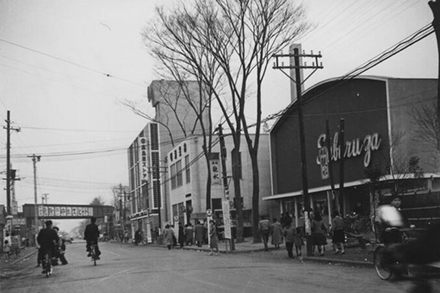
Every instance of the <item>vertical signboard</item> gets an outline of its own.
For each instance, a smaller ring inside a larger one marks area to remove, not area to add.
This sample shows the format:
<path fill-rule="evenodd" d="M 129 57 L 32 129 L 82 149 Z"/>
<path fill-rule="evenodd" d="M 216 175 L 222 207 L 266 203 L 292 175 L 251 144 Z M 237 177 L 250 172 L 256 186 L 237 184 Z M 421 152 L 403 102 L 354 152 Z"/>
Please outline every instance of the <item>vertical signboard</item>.
<path fill-rule="evenodd" d="M 210 162 L 211 173 L 212 175 L 211 181 L 213 185 L 222 183 L 221 182 L 220 179 L 219 160 L 217 159 L 211 159 Z"/>
<path fill-rule="evenodd" d="M 321 171 L 321 178 L 324 180 L 329 178 L 329 158 L 328 151 L 327 147 L 322 147 L 318 149 L 319 155 L 319 160 Z"/>

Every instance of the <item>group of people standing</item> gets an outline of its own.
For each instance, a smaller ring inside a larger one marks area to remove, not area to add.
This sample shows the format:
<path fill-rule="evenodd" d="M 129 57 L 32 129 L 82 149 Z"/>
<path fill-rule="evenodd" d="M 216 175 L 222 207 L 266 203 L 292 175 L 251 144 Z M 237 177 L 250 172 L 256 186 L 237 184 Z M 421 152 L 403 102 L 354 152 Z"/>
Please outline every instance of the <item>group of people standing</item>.
<path fill-rule="evenodd" d="M 272 223 L 264 216 L 262 216 L 259 225 L 259 229 L 264 245 L 264 249 L 268 251 L 268 245 L 269 237 L 272 236 L 272 243 L 275 247 L 275 249 L 279 249 L 284 239 L 289 258 L 293 258 L 293 247 L 295 247 L 297 257 L 302 256 L 302 246 L 304 246 L 305 229 L 304 225 L 296 227 L 288 213 L 283 213 L 279 222 L 277 218 L 274 218 Z M 325 225 L 321 214 L 318 210 L 313 213 L 311 213 L 311 235 L 310 240 L 313 244 L 313 251 L 317 250 L 318 254 L 322 257 L 325 253 L 325 246 L 327 243 L 327 235 L 330 234 L 334 248 L 335 254 L 345 254 L 344 245 L 345 240 L 344 227 L 344 223 L 338 211 L 335 211 L 333 215 L 333 223 L 330 229 Z"/>
<path fill-rule="evenodd" d="M 262 216 L 259 225 L 259 229 L 264 245 L 265 250 L 268 251 L 268 244 L 269 236 L 272 236 L 272 243 L 277 250 L 283 242 L 284 237 L 287 252 L 289 258 L 294 258 L 293 253 L 293 247 L 295 246 L 297 256 L 301 256 L 302 252 L 302 246 L 304 245 L 303 238 L 303 234 L 301 228 L 299 227 L 296 228 L 293 223 L 292 218 L 287 214 L 283 214 L 280 223 L 277 218 L 274 218 L 272 223 L 264 216 Z"/>
<path fill-rule="evenodd" d="M 179 221 L 178 233 L 178 237 L 176 238 L 172 225 L 167 224 L 163 232 L 163 236 L 164 242 L 167 246 L 169 250 L 178 243 L 179 243 L 181 249 L 185 244 L 190 245 L 195 244 L 199 247 L 201 247 L 205 241 L 206 230 L 205 226 L 200 223 L 200 221 L 197 221 L 194 230 L 191 223 L 186 224 L 185 227 Z M 210 255 L 214 254 L 218 255 L 218 234 L 214 219 L 209 221 L 209 235 L 211 252 Z"/>

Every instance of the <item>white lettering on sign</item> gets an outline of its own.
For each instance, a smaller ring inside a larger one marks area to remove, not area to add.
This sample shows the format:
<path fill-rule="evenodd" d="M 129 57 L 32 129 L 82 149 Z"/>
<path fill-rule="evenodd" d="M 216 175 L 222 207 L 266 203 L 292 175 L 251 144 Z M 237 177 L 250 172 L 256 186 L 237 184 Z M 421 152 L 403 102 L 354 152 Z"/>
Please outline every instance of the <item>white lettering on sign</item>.
<path fill-rule="evenodd" d="M 142 180 L 147 180 L 148 173 L 147 160 L 147 139 L 144 137 L 139 137 L 140 146 L 141 164 L 141 168 Z"/>
<path fill-rule="evenodd" d="M 66 206 L 47 206 L 39 205 L 38 208 L 38 216 L 41 217 L 84 217 L 93 216 L 93 207 L 89 207 L 85 206 L 84 207 Z"/>
<path fill-rule="evenodd" d="M 327 147 L 323 147 L 318 150 L 320 163 L 321 171 L 321 178 L 324 180 L 329 178 L 329 169 L 328 165 L 329 159 Z"/>
<path fill-rule="evenodd" d="M 352 140 L 345 142 L 345 149 L 344 153 L 343 158 L 352 158 L 364 155 L 364 167 L 368 167 L 370 165 L 372 152 L 378 150 L 381 144 L 381 140 L 378 133 L 374 133 L 365 136 L 363 140 L 356 138 Z M 334 136 L 332 144 L 330 147 L 330 157 L 332 161 L 337 161 L 341 159 L 341 149 L 339 143 L 339 134 L 337 131 Z M 318 138 L 317 143 L 318 151 L 324 147 L 325 147 L 326 134 L 321 134 Z M 320 155 L 318 155 L 317 160 L 317 164 L 320 165 Z"/>

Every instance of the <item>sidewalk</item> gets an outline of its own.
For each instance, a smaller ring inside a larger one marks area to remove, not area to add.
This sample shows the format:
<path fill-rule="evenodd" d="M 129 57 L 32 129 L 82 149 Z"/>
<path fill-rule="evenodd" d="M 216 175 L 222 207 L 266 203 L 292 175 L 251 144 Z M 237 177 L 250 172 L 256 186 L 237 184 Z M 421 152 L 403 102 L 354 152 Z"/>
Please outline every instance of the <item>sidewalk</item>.
<path fill-rule="evenodd" d="M 374 247 L 368 245 L 366 249 L 362 249 L 357 245 L 352 245 L 345 248 L 345 254 L 339 254 L 335 255 L 331 243 L 326 245 L 326 252 L 324 256 L 307 256 L 306 247 L 302 248 L 302 256 L 303 261 L 314 261 L 327 263 L 342 263 L 359 266 L 373 266 L 373 255 Z M 286 249 L 284 244 L 281 244 L 279 249 L 275 249 L 273 245 L 269 244 L 269 250 L 265 252 L 263 243 L 253 243 L 253 238 L 245 238 L 244 243 L 235 243 L 235 250 L 231 252 L 229 248 L 229 242 L 222 240 L 219 241 L 219 253 L 259 253 L 264 254 L 265 257 L 271 257 L 279 259 L 288 258 Z M 189 250 L 202 252 L 210 252 L 209 246 L 205 244 L 201 248 L 196 245 L 184 246 L 182 250 Z M 155 244 L 144 244 L 139 246 L 151 246 L 168 248 L 164 245 Z M 180 246 L 176 246 L 172 249 L 180 249 Z M 294 253 L 295 259 L 297 259 L 296 254 L 294 248 Z M 130 243 L 123 243 L 125 244 L 134 245 Z"/>
<path fill-rule="evenodd" d="M 373 266 L 373 255 L 374 247 L 370 246 L 363 250 L 358 246 L 352 246 L 346 247 L 344 255 L 339 254 L 335 255 L 332 248 L 331 244 L 327 244 L 326 248 L 326 252 L 324 256 L 307 256 L 306 247 L 302 248 L 303 261 L 313 261 L 325 263 L 339 263 L 360 266 Z M 284 244 L 281 244 L 279 249 L 275 249 L 272 245 L 269 244 L 269 250 L 265 252 L 263 243 L 253 243 L 253 238 L 245 238 L 244 243 L 235 243 L 235 250 L 231 252 L 229 248 L 229 242 L 222 240 L 219 241 L 219 249 L 220 253 L 256 253 L 264 255 L 264 257 L 280 259 L 287 259 L 287 252 Z M 38 250 L 32 247 L 22 249 L 20 255 L 17 259 L 14 255 L 8 260 L 3 253 L 0 256 L 0 266 L 3 270 L 6 266 L 11 266 L 19 262 L 25 258 L 28 258 L 37 253 Z M 183 250 L 206 252 L 210 251 L 208 244 L 201 247 L 194 245 L 189 246 L 184 246 Z M 138 246 L 147 246 L 161 247 L 167 249 L 166 245 L 155 244 L 142 244 Z M 115 241 L 109 241 L 112 243 L 117 243 L 134 246 L 132 243 L 123 243 Z M 294 248 L 295 259 L 299 259 L 296 256 Z M 177 245 L 174 249 L 180 249 Z"/>

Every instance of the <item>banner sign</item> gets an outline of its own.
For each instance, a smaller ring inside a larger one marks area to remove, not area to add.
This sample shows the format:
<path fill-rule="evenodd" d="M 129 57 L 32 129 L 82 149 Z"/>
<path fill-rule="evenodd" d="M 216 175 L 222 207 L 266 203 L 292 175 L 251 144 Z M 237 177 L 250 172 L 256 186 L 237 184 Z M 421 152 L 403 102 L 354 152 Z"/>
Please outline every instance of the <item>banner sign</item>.
<path fill-rule="evenodd" d="M 88 206 L 84 207 L 72 206 L 47 206 L 39 205 L 38 208 L 38 217 L 51 217 L 55 216 L 60 217 L 86 217 L 93 216 L 93 207 Z"/>
<path fill-rule="evenodd" d="M 324 180 L 329 178 L 329 160 L 328 151 L 327 147 L 320 147 L 318 153 L 319 151 L 319 157 L 321 172 L 321 178 Z"/>
<path fill-rule="evenodd" d="M 217 159 L 211 159 L 210 162 L 211 173 L 212 177 L 211 179 L 212 185 L 219 184 L 221 183 L 220 179 L 220 175 L 219 160 Z"/>
<path fill-rule="evenodd" d="M 140 150 L 141 162 L 141 179 L 144 180 L 148 180 L 148 175 L 147 158 L 148 154 L 147 153 L 147 139 L 144 137 L 139 137 Z"/>

